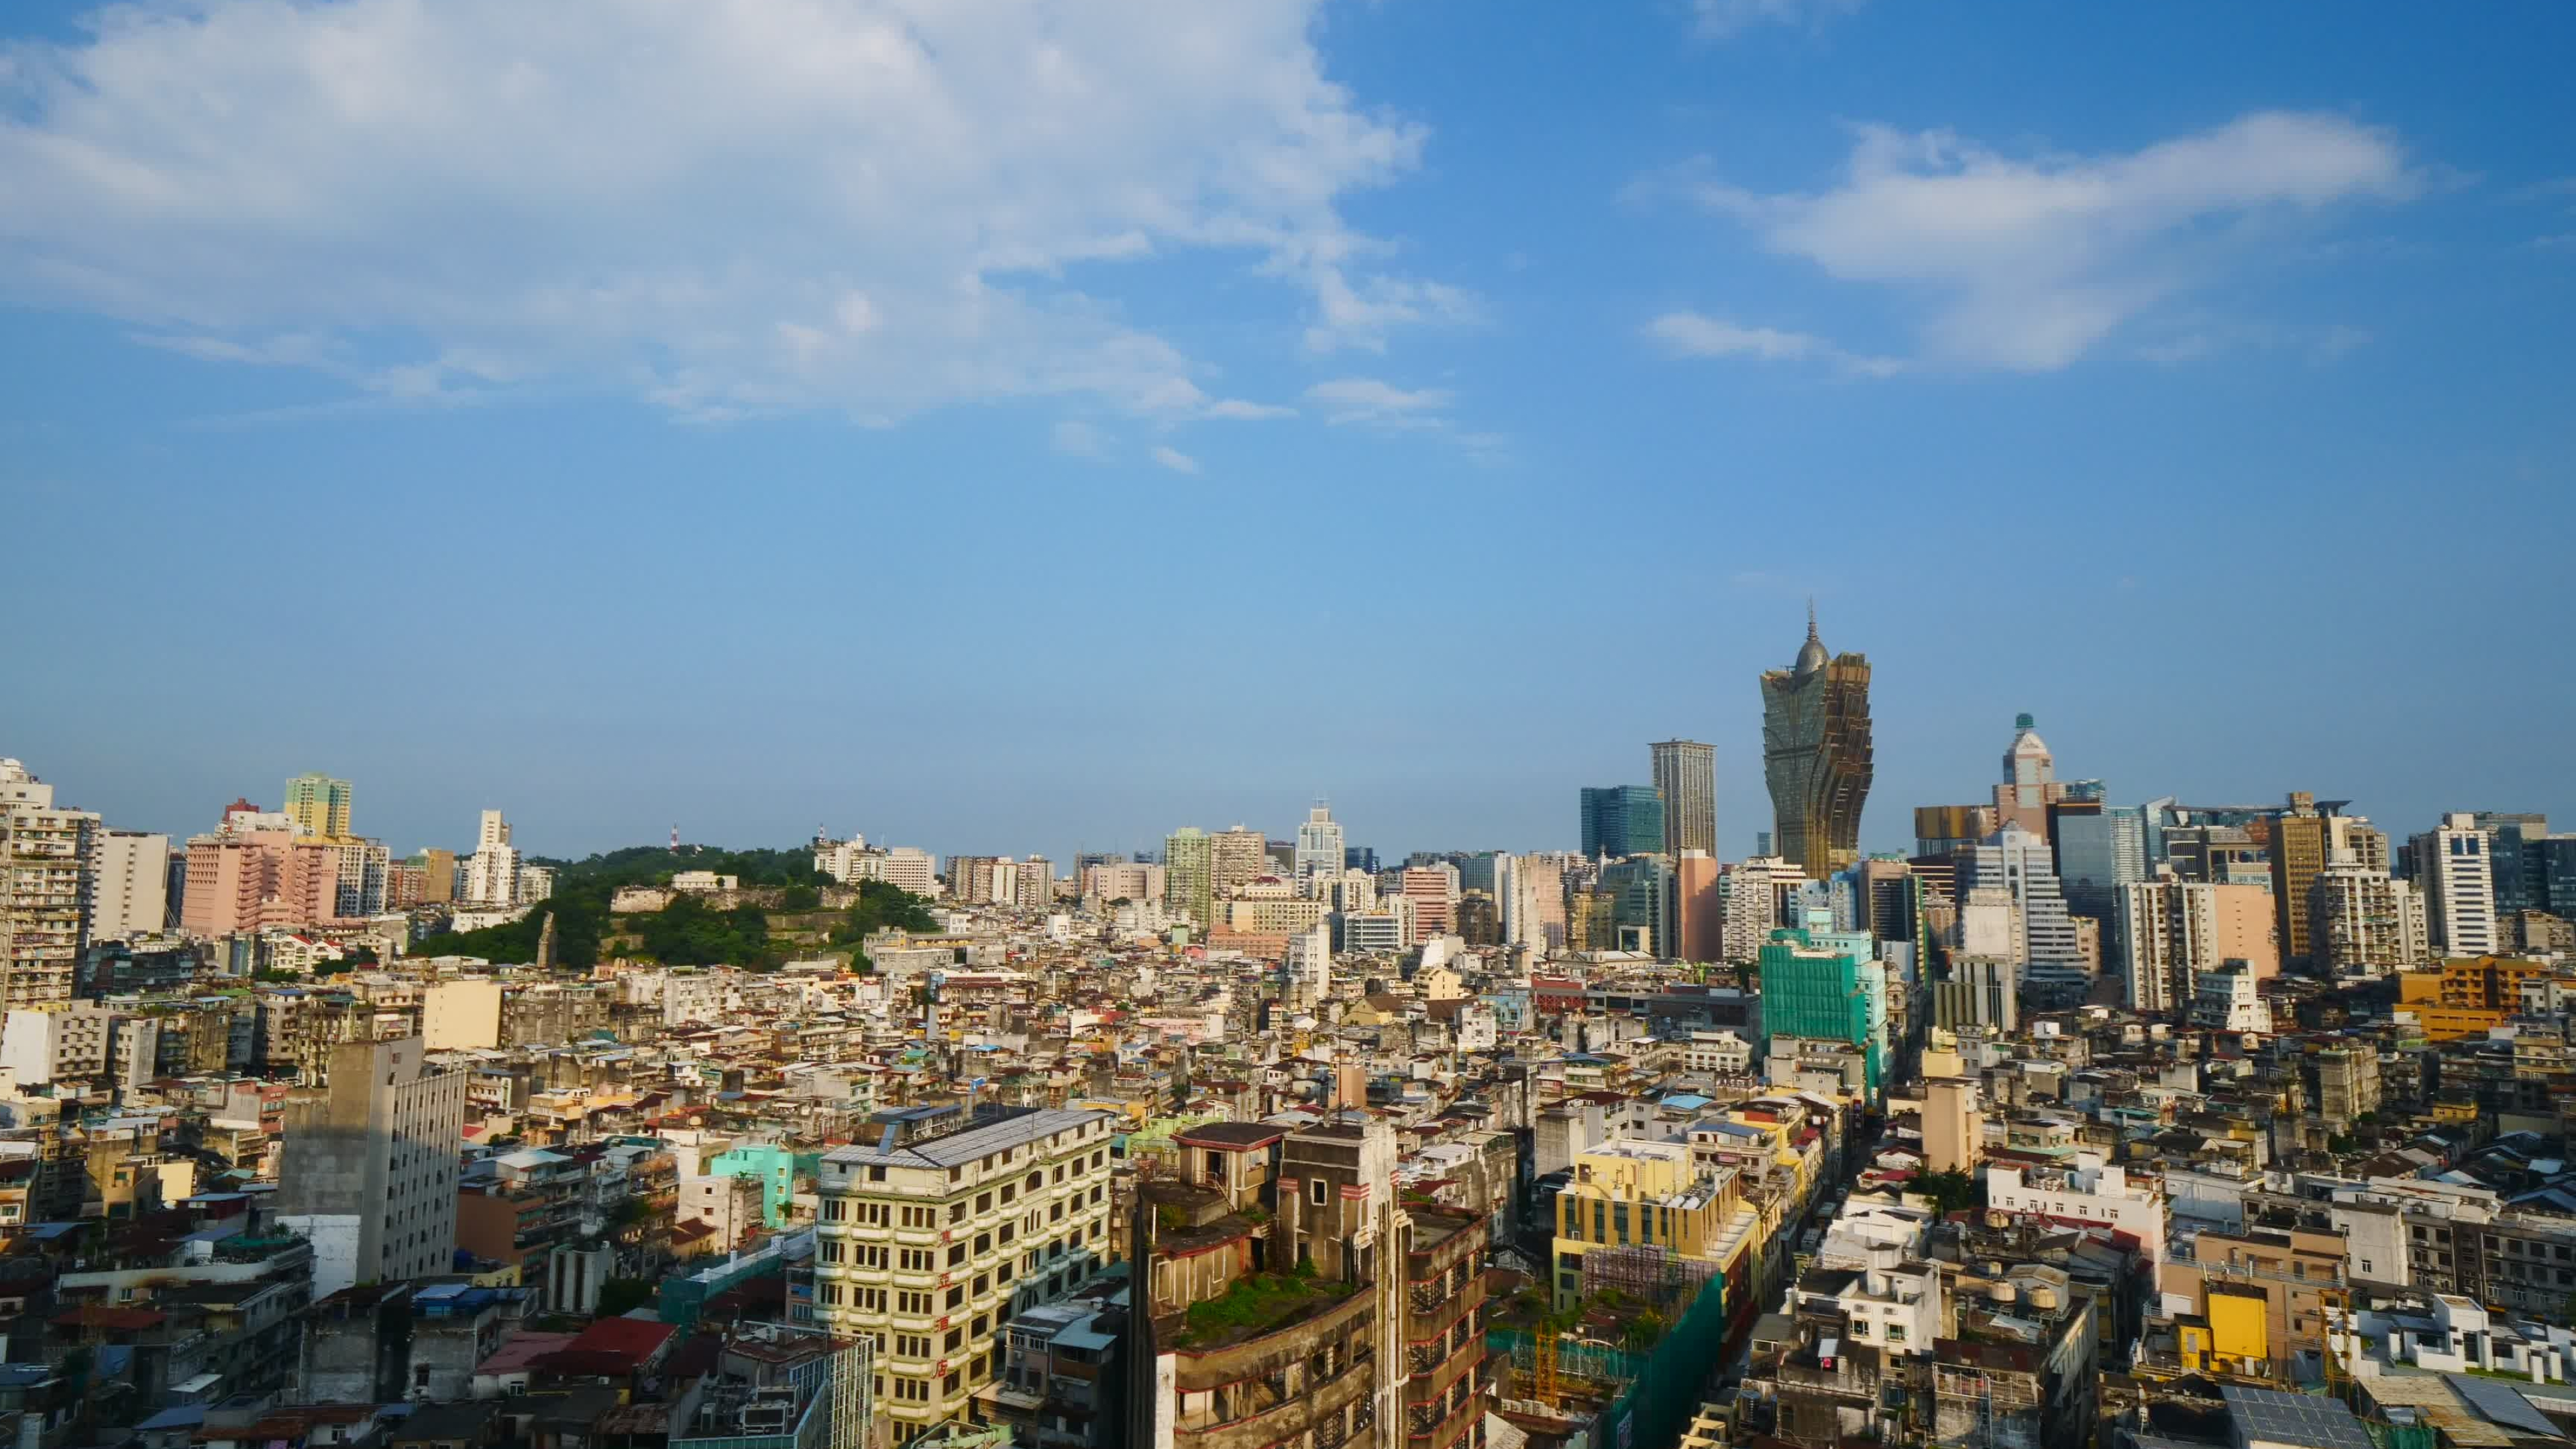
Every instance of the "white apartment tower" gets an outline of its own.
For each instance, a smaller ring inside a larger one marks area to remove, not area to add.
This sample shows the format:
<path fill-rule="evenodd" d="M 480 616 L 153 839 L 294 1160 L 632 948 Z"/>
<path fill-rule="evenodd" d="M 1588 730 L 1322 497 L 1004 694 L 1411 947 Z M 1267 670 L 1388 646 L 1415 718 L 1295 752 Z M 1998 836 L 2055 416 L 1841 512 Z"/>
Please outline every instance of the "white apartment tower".
<path fill-rule="evenodd" d="M 2019 965 L 2077 966 L 2084 962 L 2073 921 L 2066 907 L 2047 838 L 2020 826 L 2009 824 L 1966 854 L 1957 884 L 1964 893 L 1985 886 L 1999 886 L 2011 894 L 2014 910 L 2014 954 Z"/>
<path fill-rule="evenodd" d="M 0 759 L 0 1007 L 12 1010 L 71 999 L 90 905 L 95 838 L 101 822 L 94 813 L 56 807 L 51 786 L 34 778 L 15 759 Z"/>
<path fill-rule="evenodd" d="M 313 1243 L 316 1299 L 358 1282 L 394 1282 L 451 1271 L 455 1244 L 458 1161 L 466 1108 L 467 1072 L 430 1066 L 422 1037 L 339 1045 L 330 1054 L 327 1085 L 289 1100 L 278 1195 L 279 1224 Z"/>
<path fill-rule="evenodd" d="M 511 844 L 511 830 L 500 810 L 481 811 L 476 849 L 460 867 L 459 899 L 466 904 L 488 907 L 504 907 L 520 904 L 519 875 L 519 854 Z"/>
<path fill-rule="evenodd" d="M 92 839 L 90 917 L 87 936 L 91 942 L 130 940 L 162 930 L 166 924 L 170 846 L 167 835 L 101 829 Z"/>
<path fill-rule="evenodd" d="M 2415 882 L 2424 894 L 2432 948 L 2446 957 L 2471 957 L 2492 954 L 2498 949 L 2499 935 L 2492 869 L 2492 833 L 2477 827 L 2472 813 L 2456 812 L 2445 815 L 2439 827 L 2411 838 Z"/>
<path fill-rule="evenodd" d="M 2310 887 L 2307 904 L 2311 958 L 2338 978 L 2372 978 L 2385 976 L 2421 961 L 2427 953 L 2422 900 L 2412 883 L 2393 880 L 2385 869 L 2375 867 L 2344 851 L 2316 874 Z"/>
<path fill-rule="evenodd" d="M 1298 827 L 1292 859 L 1293 873 L 1300 890 L 1310 895 L 1321 893 L 1319 882 L 1332 880 L 1344 870 L 1345 839 L 1342 827 L 1332 819 L 1328 805 L 1318 804 L 1310 809 L 1307 819 Z"/>

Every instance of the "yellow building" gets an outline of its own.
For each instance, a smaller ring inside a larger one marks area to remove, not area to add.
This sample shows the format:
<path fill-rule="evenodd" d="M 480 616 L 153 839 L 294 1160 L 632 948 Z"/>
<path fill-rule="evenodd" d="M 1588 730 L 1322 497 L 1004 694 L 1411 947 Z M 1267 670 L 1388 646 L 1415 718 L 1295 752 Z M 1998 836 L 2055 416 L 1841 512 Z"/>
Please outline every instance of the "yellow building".
<path fill-rule="evenodd" d="M 2177 1345 L 2184 1370 L 2192 1372 L 2217 1372 L 2262 1376 L 2272 1355 L 2268 1336 L 2269 1304 L 2261 1290 L 2237 1285 L 2211 1284 L 2206 1291 L 2206 1313 L 2177 1319 Z"/>
<path fill-rule="evenodd" d="M 1608 1249 L 1658 1247 L 1684 1258 L 1701 1259 L 1723 1269 L 1744 1252 L 1754 1235 L 1758 1214 L 1743 1200 L 1738 1169 L 1702 1170 L 1693 1164 L 1691 1147 L 1673 1141 L 1614 1140 L 1585 1152 L 1575 1160 L 1572 1182 L 1558 1195 L 1553 1246 L 1553 1298 L 1561 1309 L 1581 1297 L 1583 1260 L 1587 1254 Z"/>
<path fill-rule="evenodd" d="M 2414 1013 L 2430 1041 L 2454 1040 L 2483 1034 L 2520 1010 L 2525 984 L 2548 978 L 2552 969 L 2544 962 L 2486 956 L 2448 959 L 2433 968 L 2398 973 L 2399 1009 Z"/>

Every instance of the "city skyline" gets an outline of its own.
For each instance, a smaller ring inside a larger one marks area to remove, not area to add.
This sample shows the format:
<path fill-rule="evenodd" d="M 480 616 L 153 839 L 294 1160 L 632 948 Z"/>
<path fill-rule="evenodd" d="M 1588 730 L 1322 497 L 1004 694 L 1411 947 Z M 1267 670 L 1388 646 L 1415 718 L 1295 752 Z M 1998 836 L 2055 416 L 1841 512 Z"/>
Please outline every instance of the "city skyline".
<path fill-rule="evenodd" d="M 530 857 L 575 860 L 605 851 L 667 845 L 676 827 L 685 845 L 729 849 L 795 849 L 822 834 L 837 839 L 857 830 L 873 843 L 921 847 L 942 861 L 952 855 L 1043 855 L 1068 874 L 1078 853 L 1155 853 L 1174 831 L 1190 827 L 1214 834 L 1239 824 L 1260 831 L 1272 842 L 1292 842 L 1313 809 L 1322 804 L 1351 847 L 1371 847 L 1389 867 L 1415 852 L 1577 852 L 1580 831 L 1535 823 L 1527 839 L 1445 838 L 1398 829 L 1364 830 L 1354 826 L 1343 798 L 1298 792 L 1290 818 L 1252 809 L 1209 809 L 1127 839 L 1083 824 L 1019 829 L 952 839 L 935 810 L 920 825 L 909 815 L 837 810 L 795 828 L 796 808 L 775 805 L 713 817 L 745 822 L 738 831 L 679 820 L 625 839 L 596 833 L 571 846 L 556 845 L 549 833 L 522 849 Z M 64 806 L 100 814 L 114 830 L 161 833 L 175 841 L 215 829 L 233 795 L 264 809 L 285 809 L 287 788 L 308 777 L 330 778 L 345 813 L 353 796 L 365 802 L 364 835 L 386 841 L 397 859 L 422 849 L 454 850 L 460 858 L 476 849 L 476 817 L 497 808 L 519 822 L 527 817 L 517 802 L 459 804 L 436 812 L 456 822 L 407 833 L 401 824 L 383 825 L 368 779 L 355 777 L 341 762 L 298 771 L 269 797 L 253 785 L 211 787 L 208 808 L 192 816 L 177 806 L 135 808 L 111 790 L 91 798 L 33 754 L 19 756 L 35 776 L 56 789 Z M 2400 834 L 2435 827 L 2445 815 L 2462 810 L 2528 811 L 2558 819 L 2576 818 L 2576 803 L 2552 807 L 2545 788 L 2526 789 L 2503 801 L 2446 802 L 2417 814 L 2362 792 L 2317 790 L 2308 776 L 2294 771 L 2281 789 L 2230 792 L 2173 787 L 2169 782 L 2125 790 L 2117 778 L 2106 779 L 2108 803 L 2126 806 L 2168 796 L 2185 805 L 2284 808 L 2293 791 L 2347 802 Z M 1753 855 L 1756 834 L 1773 835 L 1772 804 L 1760 781 L 1729 780 L 1726 747 L 1715 744 L 1719 858 L 1732 863 Z M 1863 812 L 1860 856 L 1912 854 L 1914 807 L 1947 803 L 1936 798 L 1888 799 L 1881 784 L 1869 792 L 1877 808 Z M 1552 799 L 1521 802 L 1532 822 L 1571 817 L 1565 797 L 1582 793 L 1570 782 Z M 2004 783 L 1990 763 L 1986 779 L 1965 782 L 1952 793 L 1974 798 Z M 2008 746 L 2027 730 L 2027 710 L 1996 727 L 1996 738 Z M 399 799 L 437 793 L 434 785 L 415 778 L 393 793 Z M 2066 781 L 2100 779 L 2080 762 L 2060 775 Z M 1743 753 L 1760 765 L 1759 738 Z M 1658 741 L 1640 739 L 1635 748 L 1651 749 Z M 1286 799 L 1286 793 L 1270 790 L 1259 797 Z M 1729 835 L 1730 817 L 1746 827 Z M 1650 777 L 1651 764 L 1632 773 Z"/>
<path fill-rule="evenodd" d="M 1499 1449 L 2576 1449 L 2576 774 L 2564 758 L 2576 652 L 2547 603 L 2576 522 L 2576 271 L 2576 7 L 1932 6 L 1841 0 L 1534 6 L 1419 0 L 15 0 L 0 22 L 0 1250 L 10 1257 L 7 1401 L 22 1448 Z"/>
<path fill-rule="evenodd" d="M 758 117 L 600 103 L 596 48 L 485 5 L 420 11 L 427 47 L 477 64 L 413 75 L 408 95 L 508 69 L 576 102 L 522 132 L 667 158 L 603 198 L 485 130 L 344 124 L 310 60 L 323 14 L 368 32 L 397 6 L 237 6 L 95 32 L 89 4 L 34 0 L 0 15 L 22 101 L 0 123 L 0 184 L 48 225 L 5 241 L 0 473 L 20 551 L 11 677 L 113 683 L 0 698 L 0 737 L 82 800 L 153 830 L 197 829 L 207 806 L 311 768 L 361 781 L 363 817 L 391 841 L 459 843 L 458 811 L 503 804 L 548 854 L 662 839 L 795 840 L 821 820 L 974 850 L 1158 838 L 1256 816 L 1283 834 L 1319 792 L 1374 842 L 1559 843 L 1572 789 L 1639 777 L 1642 744 L 1679 735 L 1717 745 L 1720 849 L 1739 856 L 1765 814 L 1749 687 L 1812 592 L 1836 641 L 1873 659 L 1879 771 L 1860 844 L 1901 849 L 1908 804 L 1977 799 L 2013 713 L 2044 719 L 2068 774 L 2147 794 L 2256 799 L 2307 786 L 2407 821 L 2489 805 L 2576 814 L 2557 740 L 2567 645 L 2397 605 L 2432 562 L 2572 533 L 2565 359 L 2529 340 L 2569 330 L 2568 96 L 2549 67 L 2576 14 L 2536 10 L 2525 32 L 2397 11 L 2338 48 L 2269 13 L 2027 13 L 2009 38 L 1884 3 L 1712 30 L 1681 5 L 1509 28 L 1464 3 L 1203 9 L 1205 83 L 1095 5 L 1059 46 L 1134 97 L 1135 125 L 1088 128 L 976 87 L 1024 60 L 999 22 L 922 77 L 1009 165 L 927 198 L 884 128 L 792 89 Z M 677 10 L 634 35 L 646 93 L 717 94 L 744 78 L 703 67 L 843 48 L 795 30 L 873 11 L 824 4 L 732 47 L 704 44 Z M 1169 198 L 1172 226 L 1050 194 L 1025 253 L 967 273 L 999 310 L 981 350 L 953 351 L 956 239 L 1029 216 L 1014 178 L 1063 173 L 1083 195 Z M 774 277 L 776 290 L 710 283 L 703 314 L 626 310 L 548 329 L 516 303 L 594 277 Z M 882 163 L 926 230 L 889 231 L 809 209 L 840 173 L 763 178 L 722 158 L 771 153 Z M 1908 230 L 1908 258 L 1839 249 L 1913 191 L 1957 210 L 1965 246 L 2018 264 L 1995 280 Z M 92 145 L 203 203 L 147 215 L 56 161 Z M 1302 628 L 1176 599 L 1231 583 L 1294 589 Z M 1287 709 L 1291 679 L 1332 704 L 1271 735 L 1206 728 L 1211 708 Z M 2057 212 L 2035 203 L 2086 185 L 2135 201 L 2166 165 L 2201 179 L 2155 204 Z M 1462 577 L 1540 593 L 1509 630 L 1466 625 Z M 174 68 L 249 134 L 114 87 Z M 259 562 L 324 517 L 342 549 L 322 575 Z M 1304 188 L 1286 197 L 1221 165 L 1250 148 Z M 2243 600 L 2261 548 L 2260 629 L 2197 625 Z M 349 705 L 293 692 L 299 660 L 325 661 Z M 1994 578 L 2006 611 L 1952 588 L 1926 607 L 1927 578 Z M 2032 208 L 1992 215 L 1963 204 L 1976 176 Z M 1276 96 L 1281 111 L 1204 109 L 1228 90 Z M 980 379 L 974 397 L 921 396 L 920 377 Z M 250 276 L 201 277 L 213 256 L 260 260 Z M 275 193 L 202 165 L 239 155 Z M 1653 520 L 1634 553 L 1607 520 Z"/>

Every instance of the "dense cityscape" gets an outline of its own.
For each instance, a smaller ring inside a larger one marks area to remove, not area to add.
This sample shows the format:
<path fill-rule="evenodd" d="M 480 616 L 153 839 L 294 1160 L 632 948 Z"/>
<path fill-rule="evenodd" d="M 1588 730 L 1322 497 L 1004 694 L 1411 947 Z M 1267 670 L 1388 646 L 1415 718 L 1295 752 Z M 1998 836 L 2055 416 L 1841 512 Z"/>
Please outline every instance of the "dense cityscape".
<path fill-rule="evenodd" d="M 2537 813 L 2481 808 L 2382 824 L 2293 780 L 2270 802 L 2195 804 L 2067 777 L 2029 714 L 2002 730 L 1989 795 L 1913 803 L 1910 853 L 1859 848 L 1874 775 L 1869 659 L 1825 647 L 1813 614 L 1789 663 L 1759 675 L 1760 740 L 1646 742 L 1639 782 L 1582 789 L 1564 851 L 1378 850 L 1318 801 L 1303 820 L 1182 828 L 1139 854 L 945 855 L 856 835 L 772 850 L 663 841 L 570 861 L 523 852 L 504 808 L 458 801 L 472 846 L 397 855 L 366 833 L 361 781 L 302 774 L 271 804 L 208 790 L 202 834 L 115 829 L 33 761 L 0 760 L 0 1401 L 22 1448 L 871 1449 L 875 1446 L 1532 1449 L 1897 1445 L 2003 1449 L 2490 1449 L 2566 1442 L 2576 1424 L 2575 841 Z M 1773 809 L 1723 856 L 1718 771 L 1759 773 Z"/>

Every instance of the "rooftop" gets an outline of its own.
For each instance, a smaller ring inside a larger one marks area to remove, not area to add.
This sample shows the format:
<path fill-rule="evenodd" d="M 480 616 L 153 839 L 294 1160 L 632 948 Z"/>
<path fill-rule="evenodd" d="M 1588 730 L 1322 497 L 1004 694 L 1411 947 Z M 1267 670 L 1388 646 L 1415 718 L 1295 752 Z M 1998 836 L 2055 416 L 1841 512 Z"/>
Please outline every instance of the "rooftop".
<path fill-rule="evenodd" d="M 891 1148 L 880 1145 L 855 1145 L 834 1150 L 823 1158 L 826 1162 L 857 1165 L 895 1165 L 943 1168 L 964 1165 L 992 1154 L 1036 1142 L 1058 1132 L 1109 1119 L 1112 1113 L 1087 1109 L 1039 1109 L 986 1124 L 967 1126 L 956 1131 Z"/>

